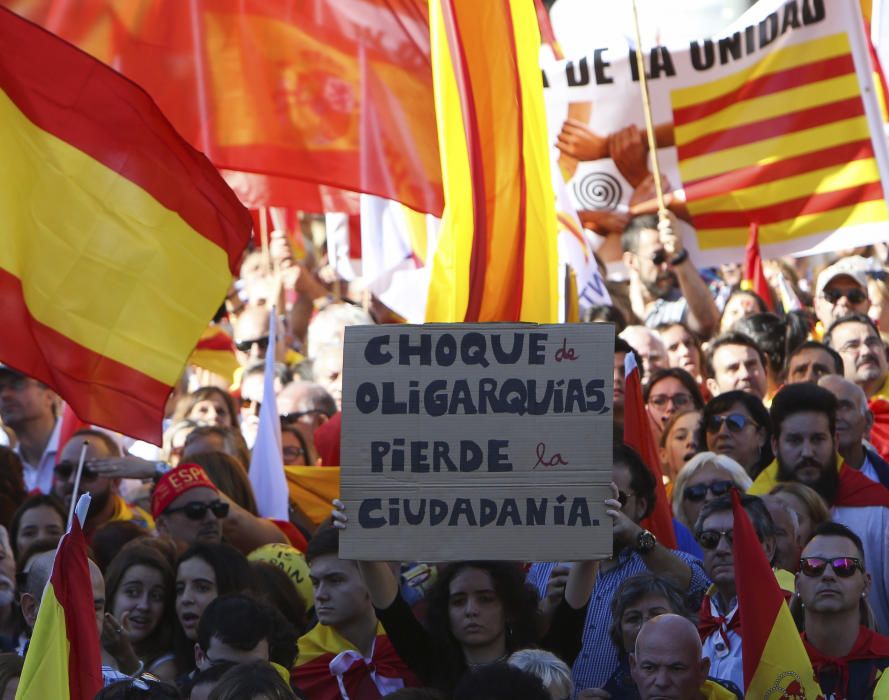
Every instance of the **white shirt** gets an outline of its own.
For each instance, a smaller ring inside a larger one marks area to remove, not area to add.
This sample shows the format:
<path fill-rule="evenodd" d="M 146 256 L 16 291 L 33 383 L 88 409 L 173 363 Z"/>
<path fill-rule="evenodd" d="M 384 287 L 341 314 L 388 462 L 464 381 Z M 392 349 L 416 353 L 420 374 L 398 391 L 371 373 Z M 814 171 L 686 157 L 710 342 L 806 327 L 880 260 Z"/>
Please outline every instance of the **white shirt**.
<path fill-rule="evenodd" d="M 729 681 L 737 685 L 743 692 L 744 686 L 744 676 L 742 654 L 742 639 L 736 630 L 722 629 L 728 641 L 728 647 L 720 631 L 715 631 L 703 641 L 702 656 L 710 659 L 710 669 L 708 675 L 713 678 Z M 723 614 L 718 610 L 714 594 L 709 601 L 712 615 L 718 616 Z M 726 617 L 729 622 L 737 613 L 738 607 L 737 601 Z"/>
<path fill-rule="evenodd" d="M 59 447 L 61 424 L 61 419 L 57 418 L 48 442 L 39 462 L 36 466 L 26 461 L 20 450 L 20 442 L 13 450 L 21 457 L 23 464 L 23 475 L 26 492 L 30 492 L 36 489 L 45 494 L 51 493 L 54 475 L 54 468 Z"/>

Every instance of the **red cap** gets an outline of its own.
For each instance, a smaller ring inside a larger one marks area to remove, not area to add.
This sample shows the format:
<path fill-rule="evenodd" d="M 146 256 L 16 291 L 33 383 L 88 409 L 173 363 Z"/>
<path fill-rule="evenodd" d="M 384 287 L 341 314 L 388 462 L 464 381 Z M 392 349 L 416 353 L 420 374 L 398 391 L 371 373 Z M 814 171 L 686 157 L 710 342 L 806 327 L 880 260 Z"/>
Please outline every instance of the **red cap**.
<path fill-rule="evenodd" d="M 217 487 L 209 478 L 203 468 L 196 464 L 185 463 L 163 475 L 155 486 L 151 501 L 152 515 L 155 519 L 164 512 L 171 502 L 187 491 L 196 488 L 203 487 L 218 491 Z"/>

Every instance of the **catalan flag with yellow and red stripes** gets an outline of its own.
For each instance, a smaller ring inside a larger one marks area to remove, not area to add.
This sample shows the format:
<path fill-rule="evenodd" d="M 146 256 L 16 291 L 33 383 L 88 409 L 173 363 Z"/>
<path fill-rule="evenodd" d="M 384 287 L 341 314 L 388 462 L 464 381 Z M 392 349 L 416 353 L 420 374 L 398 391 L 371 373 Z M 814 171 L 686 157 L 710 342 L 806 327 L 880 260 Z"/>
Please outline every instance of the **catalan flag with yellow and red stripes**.
<path fill-rule="evenodd" d="M 441 322 L 526 321 L 544 323 L 557 321 L 558 273 L 556 242 L 556 214 L 551 179 L 542 83 L 538 63 L 540 37 L 534 3 L 521 0 L 487 0 L 480 2 L 429 0 L 434 90 L 445 199 L 441 234 L 433 262 L 426 315 L 427 320 Z"/>
<path fill-rule="evenodd" d="M 5 9 L 0 10 L 0 224 L 4 238 L 0 256 L 0 360 L 56 389 L 82 420 L 144 439 L 159 441 L 165 401 L 203 331 L 223 300 L 250 231 L 250 217 L 207 158 L 184 142 L 143 89 L 75 47 Z"/>
<path fill-rule="evenodd" d="M 701 250 L 745 246 L 751 225 L 757 225 L 760 245 L 792 243 L 797 251 L 817 244 L 818 237 L 841 229 L 865 231 L 885 226 L 889 218 L 870 126 L 853 55 L 849 29 L 768 50 L 760 61 L 715 80 L 671 92 L 679 168 Z"/>

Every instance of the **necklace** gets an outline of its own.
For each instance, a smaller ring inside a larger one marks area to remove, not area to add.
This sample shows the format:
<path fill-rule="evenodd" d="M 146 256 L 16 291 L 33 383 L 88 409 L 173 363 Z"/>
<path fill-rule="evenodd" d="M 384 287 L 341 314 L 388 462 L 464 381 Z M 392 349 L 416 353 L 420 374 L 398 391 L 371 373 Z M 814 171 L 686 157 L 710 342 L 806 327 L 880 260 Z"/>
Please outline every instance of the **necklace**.
<path fill-rule="evenodd" d="M 473 663 L 467 662 L 467 665 L 470 670 L 473 670 L 506 661 L 510 653 L 507 652 L 497 658 L 490 661 L 485 662 Z"/>

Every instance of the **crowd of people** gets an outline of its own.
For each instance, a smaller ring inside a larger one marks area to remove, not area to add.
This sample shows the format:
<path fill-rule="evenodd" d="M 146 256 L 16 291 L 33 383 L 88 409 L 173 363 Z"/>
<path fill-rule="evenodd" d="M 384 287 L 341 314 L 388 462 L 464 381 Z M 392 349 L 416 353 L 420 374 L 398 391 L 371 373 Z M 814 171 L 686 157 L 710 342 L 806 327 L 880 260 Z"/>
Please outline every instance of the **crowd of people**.
<path fill-rule="evenodd" d="M 621 239 L 630 279 L 612 286 L 614 305 L 591 308 L 585 321 L 615 323 L 612 495 L 604 504 L 613 524 L 613 556 L 595 562 L 533 562 L 467 561 L 438 565 L 433 544 L 423 562 L 377 562 L 340 559 L 339 538 L 351 515 L 337 499 L 322 517 L 292 494 L 288 521 L 261 517 L 248 474 L 262 401 L 275 401 L 281 424 L 283 463 L 315 470 L 338 466 L 341 429 L 343 336 L 345 326 L 397 321 L 374 299 L 331 284 L 295 257 L 285 236 L 273 235 L 268 259 L 251 251 L 216 323 L 233 335 L 239 369 L 228 378 L 191 366 L 170 397 L 162 446 L 156 447 L 90 425 L 63 436 L 62 401 L 49 387 L 9 366 L 0 367 L 0 606 L 0 699 L 13 697 L 73 498 L 78 465 L 84 457 L 80 488 L 93 498 L 84 526 L 106 686 L 96 698 L 441 699 L 742 698 L 745 680 L 733 541 L 732 489 L 736 489 L 793 615 L 826 698 L 879 698 L 889 684 L 889 539 L 889 378 L 882 303 L 887 269 L 885 246 L 843 252 L 816 269 L 807 260 L 775 263 L 790 279 L 798 305 L 783 309 L 776 289 L 767 300 L 740 286 L 736 265 L 699 272 L 673 229 L 646 215 L 630 220 Z M 673 550 L 644 528 L 660 490 L 649 464 L 623 441 L 624 358 L 635 354 L 678 546 Z M 274 397 L 264 396 L 264 358 L 275 355 Z M 276 346 L 269 346 L 270 323 L 278 325 Z"/>

